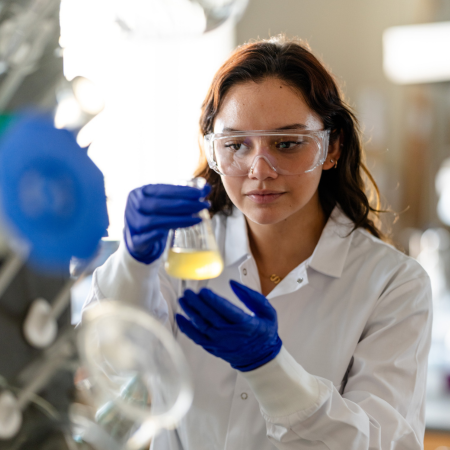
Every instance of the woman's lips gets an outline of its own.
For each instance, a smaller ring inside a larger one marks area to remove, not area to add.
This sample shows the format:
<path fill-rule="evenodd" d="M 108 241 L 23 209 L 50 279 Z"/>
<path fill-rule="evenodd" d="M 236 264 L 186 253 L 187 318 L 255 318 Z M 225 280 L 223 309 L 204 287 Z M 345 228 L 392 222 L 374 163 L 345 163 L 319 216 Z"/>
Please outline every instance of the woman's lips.
<path fill-rule="evenodd" d="M 266 191 L 251 191 L 246 194 L 247 197 L 256 203 L 262 204 L 274 202 L 284 194 L 284 192 Z"/>

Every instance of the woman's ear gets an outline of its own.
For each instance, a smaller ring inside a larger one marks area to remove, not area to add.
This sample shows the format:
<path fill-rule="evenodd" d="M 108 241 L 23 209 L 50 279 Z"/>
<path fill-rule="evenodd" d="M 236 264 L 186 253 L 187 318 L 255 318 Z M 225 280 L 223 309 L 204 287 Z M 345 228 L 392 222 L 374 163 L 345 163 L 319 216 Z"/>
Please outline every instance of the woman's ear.
<path fill-rule="evenodd" d="M 342 131 L 339 136 L 334 141 L 329 143 L 329 145 L 327 157 L 323 165 L 323 170 L 328 170 L 333 168 L 337 168 L 338 161 L 341 155 L 341 151 L 343 146 L 343 136 Z"/>

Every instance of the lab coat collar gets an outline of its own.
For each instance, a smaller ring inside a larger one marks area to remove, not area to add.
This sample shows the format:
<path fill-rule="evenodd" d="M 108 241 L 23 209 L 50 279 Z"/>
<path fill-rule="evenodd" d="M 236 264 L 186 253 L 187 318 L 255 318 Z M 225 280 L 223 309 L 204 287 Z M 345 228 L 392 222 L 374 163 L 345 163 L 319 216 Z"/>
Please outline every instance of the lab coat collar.
<path fill-rule="evenodd" d="M 313 253 L 309 267 L 319 272 L 332 277 L 337 278 L 341 276 L 352 240 L 353 236 L 352 232 L 354 224 L 341 210 L 337 205 L 332 212 L 322 233 L 318 243 Z"/>
<path fill-rule="evenodd" d="M 354 225 L 352 221 L 341 211 L 339 207 L 335 207 L 330 216 L 320 238 L 311 258 L 309 266 L 315 270 L 329 276 L 337 278 L 341 276 L 352 240 L 353 233 L 351 233 Z M 240 260 L 251 256 L 246 223 L 244 215 L 236 208 L 233 208 L 233 214 L 227 218 L 226 232 L 225 265 L 229 266 Z"/>
<path fill-rule="evenodd" d="M 251 254 L 248 238 L 247 227 L 245 218 L 241 211 L 234 207 L 232 215 L 227 218 L 226 225 L 226 240 L 227 244 L 224 249 L 225 257 L 225 266 L 229 266 L 233 264 L 244 257 L 249 257 Z"/>

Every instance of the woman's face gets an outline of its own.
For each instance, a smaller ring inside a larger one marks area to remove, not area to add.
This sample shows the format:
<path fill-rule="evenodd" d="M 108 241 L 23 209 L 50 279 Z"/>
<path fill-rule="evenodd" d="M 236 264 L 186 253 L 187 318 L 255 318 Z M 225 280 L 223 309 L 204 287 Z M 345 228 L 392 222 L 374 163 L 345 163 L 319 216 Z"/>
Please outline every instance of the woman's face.
<path fill-rule="evenodd" d="M 322 170 L 333 167 L 334 163 L 329 162 L 329 156 L 325 164 L 308 173 L 293 175 L 280 175 L 272 169 L 262 157 L 258 159 L 252 173 L 241 177 L 222 176 L 222 182 L 233 204 L 251 221 L 262 225 L 275 224 L 303 213 L 313 213 L 319 207 L 318 188 Z M 297 129 L 306 127 L 307 130 L 323 130 L 323 124 L 319 116 L 309 108 L 299 93 L 278 79 L 271 78 L 258 83 L 250 82 L 233 86 L 225 97 L 214 123 L 214 133 L 220 133 L 227 129 L 239 130 L 276 130 L 288 127 Z"/>

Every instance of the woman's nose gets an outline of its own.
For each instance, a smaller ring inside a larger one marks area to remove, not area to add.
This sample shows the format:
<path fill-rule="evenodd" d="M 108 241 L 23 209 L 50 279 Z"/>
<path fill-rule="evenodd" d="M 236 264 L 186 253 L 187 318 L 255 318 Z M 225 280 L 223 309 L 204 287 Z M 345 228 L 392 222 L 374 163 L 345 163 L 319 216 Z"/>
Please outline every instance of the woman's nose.
<path fill-rule="evenodd" d="M 259 155 L 255 157 L 249 170 L 249 178 L 261 179 L 274 178 L 278 177 L 278 172 L 277 174 L 276 169 L 267 157 L 263 155 Z"/>

